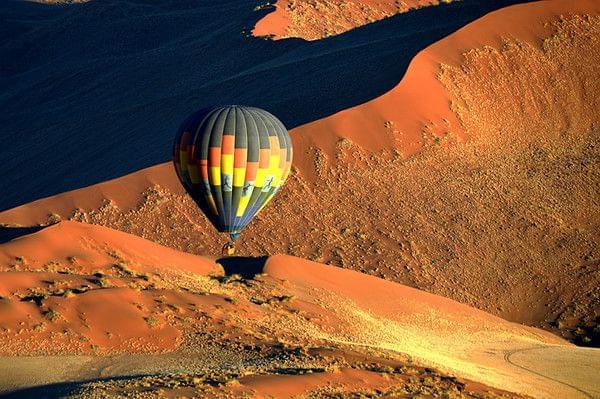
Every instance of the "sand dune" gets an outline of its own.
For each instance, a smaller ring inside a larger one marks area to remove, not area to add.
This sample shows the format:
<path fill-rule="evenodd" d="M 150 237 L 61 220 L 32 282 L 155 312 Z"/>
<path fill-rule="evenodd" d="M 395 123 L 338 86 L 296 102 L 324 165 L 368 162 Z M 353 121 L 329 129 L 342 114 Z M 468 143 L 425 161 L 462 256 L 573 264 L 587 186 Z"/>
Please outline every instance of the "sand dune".
<path fill-rule="evenodd" d="M 227 274 L 212 260 L 178 252 L 124 233 L 73 222 L 63 222 L 1 245 L 0 347 L 3 355 L 45 355 L 45 362 L 73 365 L 67 369 L 58 366 L 54 372 L 38 369 L 35 358 L 0 357 L 2 389 L 32 386 L 44 383 L 155 373 L 160 378 L 191 380 L 193 375 L 221 366 L 223 359 L 236 362 L 230 352 L 237 350 L 241 365 L 263 360 L 240 379 L 238 365 L 228 372 L 240 380 L 228 389 L 290 395 L 310 391 L 338 381 L 345 391 L 370 387 L 410 387 L 401 380 L 409 373 L 427 373 L 418 366 L 431 366 L 442 371 L 430 371 L 431 385 L 444 388 L 435 375 L 454 375 L 468 385 L 474 380 L 495 388 L 540 397 L 586 397 L 600 393 L 593 375 L 600 361 L 599 350 L 577 348 L 546 332 L 515 324 L 451 300 L 371 276 L 282 255 L 269 257 L 252 280 Z M 270 376 L 267 370 L 292 364 L 273 354 L 299 349 L 293 367 L 300 369 L 313 365 L 312 375 Z M 351 358 L 380 362 L 381 371 L 387 363 L 408 367 L 382 376 L 352 364 Z M 247 269 L 253 260 L 231 258 L 222 265 L 226 271 Z M 103 389 L 135 389 L 136 379 L 105 384 Z M 325 350 L 333 355 L 318 359 L 308 354 Z M 198 380 L 196 389 L 211 388 Z M 564 364 L 570 364 L 570 373 L 562 372 Z M 121 352 L 141 354 L 118 357 Z M 328 376 L 325 370 L 339 370 Z M 22 367 L 31 371 L 25 376 Z M 71 354 L 88 355 L 75 358 Z M 273 353 L 265 358 L 264 351 Z"/>
<path fill-rule="evenodd" d="M 600 5 L 594 1 L 541 1 L 501 9 L 451 32 L 499 6 L 500 2 L 461 1 L 413 10 L 385 18 L 368 8 L 312 32 L 308 24 L 322 2 L 296 3 L 296 20 L 280 20 L 275 34 L 314 38 L 340 33 L 320 40 L 252 38 L 249 30 L 269 9 L 238 0 L 215 5 L 181 2 L 152 3 L 136 1 L 54 5 L 11 1 L 0 4 L 1 29 L 7 40 L 0 52 L 1 143 L 12 143 L 0 156 L 3 165 L 1 209 L 23 204 L 0 214 L 0 389 L 9 397 L 65 396 L 91 398 L 123 394 L 189 396 L 393 396 L 589 398 L 599 396 L 600 350 L 576 347 L 558 336 L 589 346 L 598 346 L 600 182 L 598 143 Z M 277 199 L 244 233 L 237 249 L 249 258 L 213 259 L 223 243 L 181 189 L 167 160 L 174 126 L 188 111 L 213 102 L 251 103 L 271 110 L 291 126 L 297 156 L 292 177 Z M 365 15 L 380 20 L 353 29 Z M 260 22 L 258 27 L 282 15 L 277 11 Z"/>
<path fill-rule="evenodd" d="M 554 34 L 552 22 L 566 15 L 597 15 L 600 11 L 597 3 L 592 1 L 580 1 L 573 3 L 558 1 L 544 1 L 509 7 L 485 16 L 421 51 L 412 61 L 400 83 L 384 94 L 368 102 L 294 129 L 294 142 L 303 148 L 315 147 L 325 152 L 329 160 L 335 160 L 335 152 L 340 140 L 345 139 L 370 150 L 399 149 L 403 157 L 415 154 L 425 145 L 461 141 L 473 136 L 490 135 L 492 131 L 480 110 L 469 110 L 471 118 L 476 119 L 470 126 L 465 126 L 464 120 L 459 121 L 455 106 L 459 100 L 457 93 L 450 91 L 447 82 L 440 78 L 441 68 L 462 68 L 469 55 L 481 49 L 501 48 L 504 44 L 512 40 L 538 48 L 544 39 Z M 508 59 L 503 71 L 493 71 L 500 76 L 491 76 L 492 71 L 480 69 L 469 71 L 483 82 L 490 78 L 503 79 L 502 84 L 508 88 L 514 85 L 521 87 L 520 75 L 514 71 L 518 61 Z M 523 110 L 521 115 L 506 115 L 500 109 L 498 115 L 504 117 L 504 124 L 512 123 L 519 117 L 528 117 L 537 121 L 543 118 L 538 114 L 528 114 L 532 106 L 526 103 L 519 103 Z M 594 113 L 589 109 L 568 110 L 560 118 L 574 117 L 593 118 Z M 534 87 L 538 92 L 529 93 L 530 96 L 544 98 L 554 93 L 561 94 L 556 87 Z M 488 97 L 490 102 L 496 101 L 504 103 L 516 100 L 505 93 L 497 93 Z M 480 88 L 473 84 L 463 87 L 465 94 L 474 96 Z M 592 108 L 597 99 L 592 95 L 579 93 Z M 541 66 L 539 74 L 544 77 L 551 73 L 550 66 Z M 557 74 L 580 82 L 581 77 L 571 76 L 571 72 Z M 555 111 L 558 107 L 554 104 L 547 104 L 547 110 Z M 583 49 L 575 46 L 570 50 L 587 54 Z M 516 134 L 525 134 L 524 128 L 514 129 Z M 592 66 L 594 62 L 586 58 L 586 64 Z M 567 67 L 570 71 L 577 70 L 572 65 Z M 301 159 L 299 163 L 301 170 L 304 165 Z M 586 84 L 594 84 L 588 80 Z M 526 60 L 522 65 L 528 65 Z"/>
<path fill-rule="evenodd" d="M 309 40 L 316 40 L 342 33 L 357 27 L 400 13 L 415 9 L 439 4 L 439 0 L 416 0 L 400 1 L 360 0 L 343 1 L 335 0 L 279 0 L 275 3 L 274 10 L 258 22 L 252 32 L 256 36 L 268 36 L 275 39 L 297 37 Z M 444 0 L 445 5 L 453 0 Z"/>
<path fill-rule="evenodd" d="M 596 57 L 597 3 L 549 1 L 510 7 L 486 16 L 421 52 L 413 61 L 403 80 L 394 89 L 377 99 L 294 129 L 297 169 L 279 199 L 251 225 L 243 238 L 241 252 L 253 256 L 283 252 L 378 275 L 452 298 L 503 317 L 553 330 L 580 343 L 594 344 L 598 293 L 598 186 L 596 112 L 598 107 Z M 201 254 L 218 254 L 222 243 L 177 184 L 170 164 L 163 164 L 116 180 L 25 205 L 0 214 L 3 223 L 26 225 L 70 218 L 118 228 L 178 249 Z"/>
<path fill-rule="evenodd" d="M 441 7 L 430 7 L 399 15 L 317 42 L 290 39 L 275 42 L 252 37 L 249 30 L 267 11 L 254 10 L 262 1 L 237 0 L 216 4 L 190 2 L 100 1 L 58 6 L 25 1 L 7 0 L 0 4 L 1 29 L 7 40 L 0 50 L 0 104 L 2 108 L 0 138 L 6 150 L 0 153 L 0 163 L 5 166 L 0 178 L 0 185 L 9 188 L 0 199 L 0 209 L 7 209 L 45 197 L 119 177 L 169 160 L 174 131 L 185 117 L 200 107 L 216 104 L 248 104 L 269 110 L 291 128 L 310 122 L 369 100 L 387 91 L 400 80 L 413 56 L 423 48 L 501 5 L 485 0 L 466 0 Z"/>
<path fill-rule="evenodd" d="M 438 367 L 442 370 L 471 378 L 496 387 L 537 397 L 553 397 L 560 394 L 566 397 L 593 396 L 600 394 L 600 387 L 594 374 L 600 363 L 600 349 L 581 349 L 570 346 L 548 333 L 507 322 L 501 319 L 450 300 L 370 276 L 336 268 L 325 268 L 321 265 L 284 256 L 274 256 L 267 261 L 264 271 L 272 277 L 289 281 L 300 299 L 308 300 L 320 291 L 325 293 L 324 307 L 334 308 L 345 317 L 332 333 L 335 341 L 348 334 L 341 342 L 389 349 L 409 354 L 414 359 Z M 571 371 L 578 369 L 578 364 L 583 366 L 579 377 L 567 377 Z M 561 382 L 577 381 L 574 385 L 581 390 L 565 386 Z M 537 376 L 532 370 L 541 373 Z"/>
<path fill-rule="evenodd" d="M 3 331 L 1 348 L 4 353 L 22 354 L 29 352 L 62 350 L 77 352 L 90 345 L 101 345 L 122 350 L 134 348 L 141 349 L 173 348 L 180 333 L 167 327 L 159 332 L 148 329 L 144 307 L 153 304 L 140 289 L 153 285 L 150 277 L 157 272 L 156 268 L 208 274 L 215 269 L 214 262 L 157 245 L 137 237 L 98 226 L 87 226 L 74 223 L 65 223 L 53 226 L 31 235 L 3 244 L 0 256 L 3 265 L 0 283 L 0 327 Z M 116 284 L 106 275 L 107 270 L 134 279 L 139 279 L 142 285 L 127 283 L 127 278 Z M 135 259 L 135 273 L 126 266 L 131 259 Z M 113 290 L 92 290 L 96 287 L 113 287 Z"/>

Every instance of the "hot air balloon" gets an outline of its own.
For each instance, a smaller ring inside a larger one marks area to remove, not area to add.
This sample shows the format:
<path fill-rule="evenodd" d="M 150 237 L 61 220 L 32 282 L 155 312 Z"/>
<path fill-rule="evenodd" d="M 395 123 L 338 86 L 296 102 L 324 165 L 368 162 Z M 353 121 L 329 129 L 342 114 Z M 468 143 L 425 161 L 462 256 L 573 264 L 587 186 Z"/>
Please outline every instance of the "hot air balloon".
<path fill-rule="evenodd" d="M 281 188 L 289 174 L 292 160 L 292 142 L 287 130 L 280 120 L 265 110 L 252 107 L 232 105 L 201 109 L 188 117 L 180 127 L 174 143 L 173 156 L 174 165 L 179 178 L 188 193 L 219 232 L 229 233 L 231 240 L 224 248 L 230 255 L 234 253 L 234 243 L 244 228 L 265 206 Z"/>

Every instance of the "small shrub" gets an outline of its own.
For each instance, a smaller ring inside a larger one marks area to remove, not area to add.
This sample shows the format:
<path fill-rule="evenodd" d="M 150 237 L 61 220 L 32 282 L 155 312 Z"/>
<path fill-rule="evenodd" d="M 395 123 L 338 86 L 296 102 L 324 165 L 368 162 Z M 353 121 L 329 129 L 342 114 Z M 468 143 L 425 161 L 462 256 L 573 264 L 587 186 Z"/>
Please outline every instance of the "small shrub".
<path fill-rule="evenodd" d="M 105 277 L 101 277 L 96 280 L 96 284 L 102 288 L 107 288 L 111 286 L 109 280 Z"/>
<path fill-rule="evenodd" d="M 113 265 L 113 267 L 127 275 L 134 276 L 135 274 L 135 272 L 129 268 L 125 262 L 123 262 L 119 261 Z"/>
<path fill-rule="evenodd" d="M 283 295 L 275 297 L 275 299 L 279 300 L 281 302 L 288 302 L 292 301 L 295 297 L 294 295 Z"/>
<path fill-rule="evenodd" d="M 74 294 L 80 294 L 84 293 L 90 289 L 90 286 L 85 285 L 87 286 L 76 287 L 78 288 L 73 288 L 72 290 Z"/>
<path fill-rule="evenodd" d="M 44 293 L 32 293 L 32 294 L 22 297 L 21 296 L 21 301 L 25 302 L 30 301 L 35 302 L 37 306 L 41 306 L 43 305 L 43 301 L 47 299 L 48 295 Z"/>
<path fill-rule="evenodd" d="M 160 325 L 160 320 L 154 316 L 153 317 L 152 315 L 145 318 L 144 318 L 147 324 L 151 327 L 155 327 L 159 325 Z"/>
<path fill-rule="evenodd" d="M 58 223 L 62 220 L 61 216 L 55 213 L 53 213 L 49 215 L 47 219 L 47 224 L 50 225 Z"/>
<path fill-rule="evenodd" d="M 56 321 L 60 319 L 61 317 L 60 313 L 57 312 L 57 311 L 50 309 L 44 313 L 44 316 L 48 318 L 51 321 Z"/>

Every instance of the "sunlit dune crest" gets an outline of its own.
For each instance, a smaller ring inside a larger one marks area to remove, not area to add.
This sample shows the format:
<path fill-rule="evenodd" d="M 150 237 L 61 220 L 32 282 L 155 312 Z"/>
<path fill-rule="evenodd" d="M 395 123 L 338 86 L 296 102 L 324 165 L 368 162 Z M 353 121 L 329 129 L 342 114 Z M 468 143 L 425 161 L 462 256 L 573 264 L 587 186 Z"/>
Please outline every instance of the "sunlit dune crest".
<path fill-rule="evenodd" d="M 254 36 L 267 36 L 277 39 L 296 37 L 308 40 L 317 40 L 322 38 L 339 34 L 360 26 L 380 20 L 393 15 L 424 7 L 437 5 L 441 3 L 449 3 L 453 0 L 407 0 L 403 1 L 369 0 L 278 0 L 275 4 L 275 10 L 266 16 L 257 23 L 253 30 Z"/>

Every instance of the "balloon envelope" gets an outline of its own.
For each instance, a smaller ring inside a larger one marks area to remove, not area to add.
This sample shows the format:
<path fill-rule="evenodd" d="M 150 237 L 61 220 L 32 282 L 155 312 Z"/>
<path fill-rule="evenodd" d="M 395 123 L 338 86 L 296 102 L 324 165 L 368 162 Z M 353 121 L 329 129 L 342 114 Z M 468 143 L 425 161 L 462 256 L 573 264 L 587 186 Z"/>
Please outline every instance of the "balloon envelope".
<path fill-rule="evenodd" d="M 187 191 L 218 231 L 229 233 L 234 240 L 238 237 L 240 232 L 272 198 L 282 186 L 289 174 L 292 160 L 292 143 L 287 129 L 275 116 L 259 108 L 234 105 L 202 109 L 191 115 L 179 128 L 174 144 L 173 155 L 174 164 L 179 178 Z"/>

